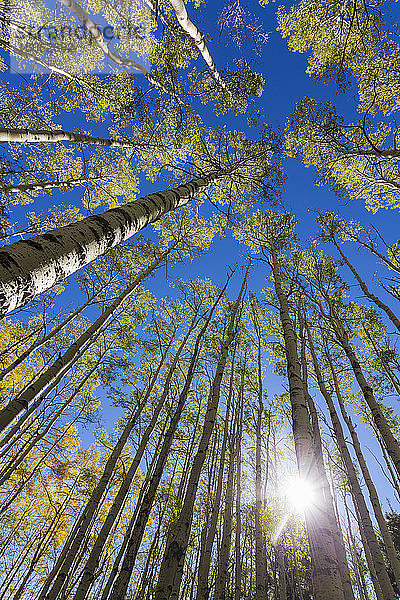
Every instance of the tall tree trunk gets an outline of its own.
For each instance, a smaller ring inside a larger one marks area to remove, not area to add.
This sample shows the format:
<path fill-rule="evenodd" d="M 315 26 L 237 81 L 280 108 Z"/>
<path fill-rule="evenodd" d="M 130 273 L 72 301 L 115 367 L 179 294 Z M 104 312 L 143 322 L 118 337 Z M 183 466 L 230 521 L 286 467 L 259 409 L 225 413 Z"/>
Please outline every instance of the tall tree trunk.
<path fill-rule="evenodd" d="M 344 543 L 340 525 L 336 517 L 334 503 L 324 463 L 320 430 L 317 412 L 315 406 L 314 401 L 308 391 L 308 382 L 307 363 L 304 330 L 304 324 L 302 316 L 299 310 L 299 330 L 301 346 L 301 359 L 304 390 L 310 412 L 313 435 L 316 468 L 318 472 L 318 487 L 323 496 L 326 511 L 326 515 L 330 522 L 330 530 L 334 543 L 338 566 L 342 582 L 343 591 L 345 600 L 354 600 L 354 596 Z M 310 334 L 306 323 L 305 324 L 308 334 Z M 309 344 L 312 340 L 309 336 Z"/>
<path fill-rule="evenodd" d="M 60 282 L 114 247 L 129 239 L 136 233 L 165 214 L 185 205 L 197 195 L 204 191 L 227 172 L 221 171 L 194 179 L 173 189 L 151 194 L 98 215 L 93 215 L 69 225 L 55 229 L 46 233 L 2 247 L 0 251 L 0 316 L 28 303 L 31 299 Z"/>
<path fill-rule="evenodd" d="M 204 527 L 205 534 L 201 546 L 201 552 L 199 562 L 197 591 L 196 600 L 208 600 L 210 591 L 209 586 L 209 575 L 211 566 L 212 550 L 216 534 L 223 487 L 223 479 L 225 467 L 225 459 L 229 430 L 229 419 L 233 390 L 234 361 L 235 355 L 234 353 L 232 360 L 231 374 L 229 388 L 228 398 L 225 416 L 224 430 L 222 443 L 220 451 L 220 460 L 215 493 L 212 508 L 211 516 L 209 525 L 205 522 Z"/>
<path fill-rule="evenodd" d="M 196 455 L 193 460 L 183 505 L 172 535 L 168 541 L 165 551 L 159 574 L 157 586 L 155 592 L 155 600 L 178 600 L 181 577 L 184 562 L 193 518 L 193 509 L 197 492 L 198 483 L 215 423 L 219 400 L 220 389 L 230 347 L 236 334 L 235 323 L 245 285 L 246 275 L 237 300 L 232 310 L 225 338 L 222 343 L 217 364 L 214 378 L 211 386 L 203 428 Z"/>
<path fill-rule="evenodd" d="M 178 21 L 185 33 L 193 39 L 198 49 L 212 74 L 219 85 L 226 91 L 227 87 L 212 58 L 204 40 L 204 36 L 201 32 L 188 16 L 187 10 L 183 0 L 169 0 L 175 12 Z"/>
<path fill-rule="evenodd" d="M 28 130 L 30 129 L 8 128 L 0 127 L 0 142 L 29 143 L 54 143 L 64 141 L 68 141 L 78 143 L 86 143 L 121 148 L 132 147 L 137 144 L 131 142 L 93 136 L 86 134 L 77 133 L 56 129 L 52 130 L 36 129 Z"/>
<path fill-rule="evenodd" d="M 387 572 L 383 557 L 374 531 L 373 526 L 360 484 L 346 443 L 342 427 L 340 422 L 332 399 L 325 385 L 311 337 L 309 335 L 309 343 L 314 365 L 314 369 L 321 393 L 327 404 L 339 451 L 344 464 L 354 504 L 355 504 L 360 520 L 360 525 L 373 562 L 380 588 L 386 600 L 395 600 L 395 594 Z"/>
<path fill-rule="evenodd" d="M 262 490 L 262 472 L 261 455 L 262 417 L 264 412 L 263 399 L 263 388 L 261 358 L 261 338 L 258 339 L 257 369 L 258 379 L 258 404 L 256 428 L 256 479 L 255 483 L 256 487 L 255 534 L 256 539 L 255 542 L 256 582 L 256 593 L 255 600 L 263 600 L 267 597 L 266 580 L 266 557 L 264 554 L 264 546 L 262 522 L 263 511 Z"/>
<path fill-rule="evenodd" d="M 231 547 L 233 509 L 234 489 L 234 475 L 235 455 L 236 451 L 235 446 L 235 431 L 237 428 L 237 418 L 236 423 L 233 428 L 231 435 L 229 454 L 229 465 L 225 493 L 225 503 L 222 521 L 222 536 L 219 551 L 217 572 L 214 589 L 214 596 L 215 600 L 225 600 L 226 596 L 226 591 L 228 579 L 228 570 Z"/>
<path fill-rule="evenodd" d="M 370 475 L 355 428 L 345 408 L 335 370 L 331 358 L 327 351 L 327 356 L 332 374 L 337 398 L 341 414 L 351 436 L 353 445 L 369 495 L 374 512 L 375 517 L 385 545 L 390 564 L 398 586 L 400 587 L 400 562 L 394 545 L 392 536 L 390 532 L 383 514 L 377 491 Z M 332 408 L 336 415 L 335 408 L 332 401 Z M 314 350 L 315 360 L 317 360 L 316 355 Z"/>
<path fill-rule="evenodd" d="M 337 242 L 335 238 L 333 238 L 333 242 L 335 246 L 340 254 L 342 258 L 353 274 L 360 286 L 363 292 L 367 298 L 376 304 L 379 308 L 385 312 L 396 328 L 400 331 L 400 321 L 393 311 L 376 296 L 369 290 L 365 282 L 363 281 L 353 265 L 350 262 L 342 250 L 340 246 Z"/>
<path fill-rule="evenodd" d="M 242 596 L 242 567 L 243 561 L 241 552 L 242 548 L 241 544 L 242 530 L 241 505 L 241 462 L 242 458 L 241 451 L 241 443 L 243 423 L 244 395 L 243 386 L 240 386 L 238 414 L 238 426 L 236 434 L 236 473 L 235 516 L 235 563 L 234 586 L 234 600 L 240 600 Z M 245 543 L 243 543 L 243 547 L 245 547 Z"/>
<path fill-rule="evenodd" d="M 367 404 L 370 409 L 374 423 L 381 434 L 387 450 L 393 462 L 399 478 L 400 478 L 400 447 L 378 403 L 375 398 L 373 390 L 366 380 L 363 373 L 360 363 L 353 348 L 350 343 L 348 335 L 336 313 L 335 312 L 332 321 L 336 337 L 343 349 L 350 363 L 359 386 Z"/>
<path fill-rule="evenodd" d="M 297 350 L 296 337 L 289 311 L 288 299 L 282 288 L 281 276 L 276 249 L 272 244 L 271 249 L 272 269 L 274 284 L 280 308 L 280 317 L 284 337 L 290 398 L 292 410 L 292 421 L 297 461 L 300 477 L 309 482 L 313 485 L 318 478 L 314 461 L 314 447 L 312 430 L 304 390 Z M 336 552 L 330 530 L 330 522 L 326 515 L 325 506 L 320 506 L 317 514 L 316 509 L 306 512 L 305 516 L 312 560 L 312 577 L 315 600 L 344 600 L 344 596 Z"/>
<path fill-rule="evenodd" d="M 145 529 L 156 495 L 157 490 L 168 458 L 169 453 L 180 419 L 183 409 L 187 400 L 189 390 L 192 382 L 196 367 L 201 345 L 213 314 L 226 288 L 226 285 L 217 298 L 212 307 L 206 320 L 197 337 L 188 369 L 184 385 L 179 397 L 178 401 L 168 429 L 164 437 L 163 442 L 150 484 L 144 497 L 129 538 L 125 555 L 120 572 L 115 582 L 110 596 L 110 600 L 118 600 L 126 597 L 128 587 L 131 575 L 143 537 Z"/>
<path fill-rule="evenodd" d="M 29 409 L 29 403 L 35 401 L 46 389 L 62 372 L 64 376 L 74 362 L 77 355 L 84 349 L 85 351 L 90 347 L 94 340 L 96 334 L 106 326 L 110 322 L 118 308 L 130 297 L 144 279 L 150 275 L 165 259 L 175 246 L 175 244 L 173 244 L 157 257 L 153 263 L 139 273 L 135 278 L 116 299 L 109 305 L 89 328 L 74 342 L 68 348 L 54 363 L 20 394 L 15 398 L 5 407 L 0 412 L 0 432 L 13 422 L 16 417 L 24 410 Z"/>

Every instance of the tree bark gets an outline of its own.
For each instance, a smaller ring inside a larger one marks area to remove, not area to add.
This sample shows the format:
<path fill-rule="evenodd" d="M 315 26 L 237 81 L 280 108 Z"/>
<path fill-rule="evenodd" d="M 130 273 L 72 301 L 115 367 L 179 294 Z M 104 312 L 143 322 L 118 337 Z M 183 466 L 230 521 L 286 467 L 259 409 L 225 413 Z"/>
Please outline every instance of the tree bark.
<path fill-rule="evenodd" d="M 57 129 L 51 130 L 44 130 L 38 129 L 34 130 L 15 128 L 8 128 L 0 127 L 0 142 L 29 143 L 55 143 L 63 141 L 68 141 L 78 143 L 84 143 L 109 146 L 110 147 L 127 148 L 136 146 L 133 142 L 124 141 L 87 135 L 88 134 L 75 133 Z M 75 181 L 81 181 L 80 179 Z"/>
<path fill-rule="evenodd" d="M 311 336 L 309 336 L 309 343 L 314 365 L 314 369 L 321 393 L 327 404 L 339 451 L 344 464 L 354 503 L 357 508 L 357 512 L 360 518 L 360 528 L 362 528 L 365 539 L 372 558 L 380 588 L 386 600 L 395 600 L 395 594 L 389 578 L 381 551 L 374 531 L 373 526 L 360 484 L 346 443 L 342 427 L 340 422 L 332 399 L 325 385 L 312 341 Z"/>
<path fill-rule="evenodd" d="M 157 257 L 155 261 L 140 273 L 135 278 L 118 297 L 115 301 L 110 304 L 89 328 L 74 342 L 68 348 L 54 363 L 20 394 L 15 398 L 5 407 L 0 412 L 0 431 L 4 430 L 24 410 L 29 409 L 29 403 L 35 401 L 60 374 L 65 374 L 73 363 L 76 357 L 83 349 L 87 350 L 91 345 L 96 334 L 110 322 L 116 311 L 126 299 L 130 297 L 144 279 L 153 272 L 155 268 L 160 265 L 172 250 L 176 244 L 173 244 Z"/>
<path fill-rule="evenodd" d="M 342 533 L 340 527 L 335 511 L 334 503 L 324 463 L 321 437 L 318 416 L 313 399 L 310 395 L 308 389 L 308 382 L 307 363 L 304 332 L 304 323 L 299 310 L 299 331 L 301 343 L 301 359 L 304 390 L 311 418 L 314 442 L 315 462 L 319 480 L 318 485 L 323 496 L 325 505 L 326 515 L 330 522 L 330 527 L 331 533 L 334 543 L 343 590 L 345 600 L 354 600 L 354 596 Z M 313 344 L 311 338 L 307 324 L 305 322 L 305 326 L 309 337 L 309 345 Z"/>
<path fill-rule="evenodd" d="M 300 477 L 314 485 L 318 477 L 314 462 L 314 447 L 312 430 L 304 390 L 297 350 L 296 336 L 290 315 L 287 297 L 282 288 L 281 275 L 275 246 L 271 245 L 272 270 L 275 289 L 280 309 L 280 317 L 284 338 L 290 398 L 292 410 L 292 421 L 296 455 Z M 330 523 L 323 506 L 317 513 L 313 506 L 313 511 L 306 511 L 305 516 L 312 560 L 312 577 L 315 600 L 344 600 L 344 596 L 335 548 L 330 530 Z"/>
<path fill-rule="evenodd" d="M 236 424 L 231 435 L 229 455 L 229 465 L 225 493 L 225 502 L 222 523 L 222 536 L 219 551 L 217 573 L 214 588 L 214 596 L 215 600 L 225 600 L 226 596 L 226 591 L 228 576 L 228 570 L 231 548 L 233 510 L 234 492 L 234 477 L 235 453 L 235 433 L 237 426 L 237 419 Z"/>
<path fill-rule="evenodd" d="M 8 193 L 29 192 L 34 192 L 50 190 L 54 188 L 65 188 L 70 189 L 76 185 L 84 185 L 94 181 L 98 181 L 101 177 L 83 177 L 62 181 L 41 181 L 29 183 L 11 184 L 6 184 L 0 185 L 0 192 Z"/>
<path fill-rule="evenodd" d="M 193 508 L 202 467 L 203 467 L 208 447 L 215 423 L 219 400 L 220 388 L 228 356 L 229 349 L 236 335 L 235 322 L 245 285 L 245 277 L 237 300 L 232 310 L 225 338 L 222 343 L 208 400 L 204 424 L 196 455 L 194 457 L 182 509 L 174 528 L 174 532 L 168 541 L 165 551 L 159 574 L 157 586 L 155 592 L 155 600 L 178 600 L 181 577 L 193 516 Z"/>
<path fill-rule="evenodd" d="M 209 576 L 211 565 L 212 550 L 217 529 L 218 517 L 220 513 L 220 507 L 222 495 L 226 449 L 228 440 L 230 407 L 232 399 L 233 387 L 234 357 L 233 357 L 228 399 L 226 411 L 223 438 L 220 453 L 220 460 L 215 493 L 210 521 L 209 525 L 204 523 L 205 533 L 203 542 L 201 545 L 201 552 L 199 561 L 197 591 L 196 600 L 208 600 L 210 591 L 209 584 Z"/>
<path fill-rule="evenodd" d="M 45 291 L 116 246 L 132 237 L 137 232 L 167 213 L 185 205 L 197 195 L 205 190 L 227 172 L 220 171 L 191 181 L 178 187 L 158 193 L 153 193 L 135 201 L 107 211 L 100 215 L 93 215 L 72 224 L 52 230 L 45 234 L 5 246 L 0 249 L 0 316 L 28 303 L 32 298 Z"/>
<path fill-rule="evenodd" d="M 191 20 L 188 15 L 185 4 L 183 0 L 169 0 L 175 12 L 178 21 L 183 29 L 194 41 L 197 47 L 208 67 L 213 76 L 219 85 L 226 91 L 227 87 L 214 62 L 204 41 L 204 36 L 194 23 Z"/>

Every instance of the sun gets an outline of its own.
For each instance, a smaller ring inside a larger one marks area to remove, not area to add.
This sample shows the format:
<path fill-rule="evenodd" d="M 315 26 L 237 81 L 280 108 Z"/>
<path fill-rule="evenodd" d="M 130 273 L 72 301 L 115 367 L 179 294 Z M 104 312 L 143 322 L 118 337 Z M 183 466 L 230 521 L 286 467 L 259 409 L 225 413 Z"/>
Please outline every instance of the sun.
<path fill-rule="evenodd" d="M 293 511 L 301 514 L 310 509 L 316 501 L 316 492 L 311 482 L 297 476 L 290 479 L 286 487 L 285 494 L 290 505 Z"/>

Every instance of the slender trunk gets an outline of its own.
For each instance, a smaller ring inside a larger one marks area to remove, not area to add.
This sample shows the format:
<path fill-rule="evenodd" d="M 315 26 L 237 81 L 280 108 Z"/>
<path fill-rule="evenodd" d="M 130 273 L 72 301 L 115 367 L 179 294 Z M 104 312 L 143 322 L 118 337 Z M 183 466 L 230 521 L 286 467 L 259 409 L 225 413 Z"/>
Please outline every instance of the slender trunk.
<path fill-rule="evenodd" d="M 236 334 L 235 322 L 244 289 L 246 279 L 245 277 L 239 295 L 230 317 L 225 339 L 223 340 L 220 351 L 215 374 L 210 390 L 204 424 L 196 455 L 194 457 L 182 509 L 174 528 L 174 532 L 168 541 L 161 566 L 157 586 L 155 592 L 155 600 L 178 600 L 181 576 L 193 518 L 193 508 L 196 496 L 198 484 L 211 436 L 214 429 L 219 400 L 220 389 L 230 347 Z"/>
<path fill-rule="evenodd" d="M 105 145 L 111 147 L 117 147 L 122 148 L 136 146 L 133 142 L 122 141 L 109 138 L 104 138 L 93 136 L 56 129 L 52 130 L 7 128 L 0 127 L 0 142 L 35 143 L 54 143 L 64 141 L 68 141 L 78 143 L 86 143 L 100 145 Z"/>
<path fill-rule="evenodd" d="M 131 296 L 145 278 L 151 274 L 165 259 L 174 247 L 174 244 L 160 254 L 156 260 L 139 274 L 135 278 L 116 299 L 112 302 L 86 331 L 80 335 L 59 358 L 26 389 L 14 399 L 4 408 L 0 412 L 0 430 L 2 430 L 12 423 L 18 414 L 29 408 L 29 403 L 34 401 L 38 396 L 44 392 L 47 388 L 61 372 L 65 375 L 69 368 L 73 363 L 77 355 L 83 348 L 86 350 L 93 344 L 94 336 L 110 322 L 118 308 Z"/>
<path fill-rule="evenodd" d="M 330 531 L 333 538 L 343 590 L 345 600 L 354 600 L 354 596 L 342 533 L 340 527 L 335 511 L 334 503 L 324 463 L 320 430 L 318 417 L 314 402 L 308 391 L 308 381 L 307 364 L 304 331 L 304 323 L 301 314 L 299 314 L 299 331 L 301 343 L 301 359 L 304 389 L 310 414 L 314 440 L 315 463 L 319 478 L 318 486 L 323 496 L 327 517 L 330 522 Z M 308 335 L 311 352 L 314 351 L 310 334 L 307 324 L 305 325 Z M 312 354 L 313 358 L 316 354 Z"/>
<path fill-rule="evenodd" d="M 243 561 L 241 551 L 242 548 L 241 543 L 242 528 L 241 507 L 241 462 L 242 458 L 241 451 L 241 444 L 243 421 L 244 400 L 243 385 L 240 389 L 239 401 L 240 403 L 238 411 L 238 426 L 236 434 L 236 483 L 235 514 L 236 527 L 235 530 L 235 568 L 234 591 L 234 596 L 235 600 L 240 600 L 242 596 L 242 569 Z M 243 544 L 243 548 L 245 548 L 246 544 L 244 539 Z"/>
<path fill-rule="evenodd" d="M 264 412 L 263 399 L 263 386 L 262 373 L 261 350 L 261 339 L 258 335 L 257 369 L 258 381 L 258 404 L 256 428 L 256 462 L 255 466 L 256 482 L 255 480 L 256 492 L 255 523 L 255 538 L 256 586 L 256 593 L 255 600 L 263 600 L 267 597 L 266 580 L 266 558 L 264 554 L 263 529 L 262 526 L 263 504 L 262 499 L 262 474 L 261 455 L 262 417 Z"/>
<path fill-rule="evenodd" d="M 360 363 L 357 358 L 356 354 L 349 341 L 348 335 L 343 326 L 338 316 L 335 314 L 333 318 L 333 326 L 338 341 L 342 347 L 350 363 L 357 381 L 367 404 L 370 408 L 373 420 L 377 428 L 381 434 L 387 450 L 392 460 L 399 478 L 400 476 L 400 447 L 378 403 L 375 398 L 373 390 L 366 380 L 363 373 Z"/>
<path fill-rule="evenodd" d="M 97 361 L 96 365 L 89 371 L 67 400 L 62 403 L 60 407 L 47 422 L 44 430 L 40 431 L 29 440 L 25 447 L 20 447 L 17 454 L 0 472 L 0 485 L 3 485 L 5 481 L 10 478 L 17 468 L 36 445 L 36 443 L 46 435 L 52 426 L 79 393 L 89 378 L 98 368 L 100 361 Z"/>
<path fill-rule="evenodd" d="M 204 336 L 216 307 L 225 291 L 225 286 L 214 303 L 204 324 L 197 337 L 183 388 L 181 392 L 173 415 L 168 429 L 164 437 L 163 442 L 151 481 L 148 489 L 144 497 L 130 536 L 121 570 L 116 580 L 110 596 L 110 600 L 118 600 L 126 597 L 128 587 L 131 575 L 143 537 L 146 525 L 152 509 L 158 487 L 161 480 L 168 457 L 175 433 L 178 427 L 182 412 L 186 402 L 197 364 L 200 349 Z"/>
<path fill-rule="evenodd" d="M 400 321 L 390 308 L 385 304 L 376 296 L 371 292 L 354 267 L 347 258 L 339 245 L 334 238 L 332 241 L 340 254 L 342 258 L 353 274 L 360 286 L 363 292 L 367 298 L 376 304 L 379 308 L 385 312 L 396 328 L 400 331 Z"/>
<path fill-rule="evenodd" d="M 137 232 L 167 213 L 185 205 L 197 195 L 205 190 L 227 172 L 221 171 L 194 179 L 173 189 L 151 194 L 98 215 L 93 215 L 72 224 L 52 230 L 44 234 L 10 244 L 0 249 L 0 317 L 23 305 L 36 296 L 50 288 L 116 246 L 132 237 Z"/>
<path fill-rule="evenodd" d="M 376 355 L 380 362 L 388 378 L 394 389 L 400 398 L 400 387 L 399 382 L 397 378 L 390 367 L 380 351 L 378 347 L 374 341 L 367 328 L 362 324 L 361 324 L 365 334 L 373 347 Z"/>
<path fill-rule="evenodd" d="M 237 421 L 231 436 L 229 458 L 229 463 L 228 474 L 225 492 L 225 503 L 222 521 L 223 528 L 221 542 L 219 552 L 217 573 L 214 590 L 214 596 L 215 600 L 225 600 L 226 596 L 226 591 L 228 576 L 228 568 L 231 548 L 232 526 L 233 510 L 234 488 L 235 443 L 235 430 L 237 427 Z"/>
<path fill-rule="evenodd" d="M 284 337 L 290 398 L 292 410 L 292 421 L 297 461 L 300 477 L 314 485 L 318 477 L 314 462 L 314 447 L 312 430 L 304 390 L 297 350 L 296 337 L 289 311 L 289 307 L 287 297 L 282 288 L 281 277 L 276 249 L 272 246 L 271 251 L 273 278 L 280 309 L 280 317 Z M 315 600 L 344 600 L 344 596 L 335 548 L 330 531 L 330 522 L 326 515 L 325 506 L 320 506 L 306 512 L 305 516 L 312 560 L 312 577 Z"/>
<path fill-rule="evenodd" d="M 370 551 L 380 589 L 383 593 L 386 600 L 395 600 L 394 591 L 389 578 L 384 561 L 375 533 L 373 526 L 352 459 L 346 443 L 341 423 L 340 422 L 332 399 L 325 385 L 311 338 L 309 335 L 309 343 L 314 365 L 314 369 L 321 393 L 327 404 L 339 451 L 344 464 L 351 492 L 360 520 L 360 527 L 363 532 L 369 552 Z"/>
<path fill-rule="evenodd" d="M 328 357 L 333 377 L 336 394 L 341 414 L 351 436 L 354 448 L 361 470 L 364 480 L 366 484 L 376 520 L 378 524 L 392 569 L 398 586 L 400 587 L 400 562 L 394 545 L 392 536 L 389 530 L 382 511 L 377 491 L 370 475 L 361 447 L 356 431 L 351 420 L 345 408 L 338 383 L 336 374 L 330 357 Z M 337 418 L 335 408 L 331 399 L 332 404 L 331 407 Z"/>
<path fill-rule="evenodd" d="M 209 526 L 206 522 L 204 525 L 204 540 L 202 540 L 200 557 L 199 562 L 197 591 L 196 600 L 208 600 L 210 591 L 209 584 L 209 575 L 211 566 L 212 550 L 217 529 L 218 517 L 220 513 L 220 507 L 222 495 L 224 470 L 225 468 L 225 459 L 229 428 L 229 416 L 233 390 L 234 356 L 233 356 L 227 406 L 226 411 L 223 438 L 220 453 L 220 459 L 217 482 Z"/>
<path fill-rule="evenodd" d="M 132 462 L 110 508 L 85 565 L 78 588 L 74 596 L 74 600 L 84 600 L 94 580 L 94 574 L 96 570 L 108 536 L 112 526 L 120 511 L 123 503 L 128 493 L 133 479 L 145 452 L 149 439 L 153 432 L 162 409 L 168 396 L 171 381 L 178 363 L 179 356 L 186 344 L 194 325 L 197 316 L 196 312 L 185 336 L 181 343 L 169 369 L 164 385 L 163 391 L 157 403 L 150 421 L 140 441 L 140 443 Z"/>
<path fill-rule="evenodd" d="M 185 4 L 183 0 L 170 0 L 172 6 L 175 12 L 178 21 L 186 34 L 192 38 L 213 76 L 219 85 L 226 91 L 227 87 L 212 58 L 204 40 L 204 35 L 191 20 L 188 15 Z"/>

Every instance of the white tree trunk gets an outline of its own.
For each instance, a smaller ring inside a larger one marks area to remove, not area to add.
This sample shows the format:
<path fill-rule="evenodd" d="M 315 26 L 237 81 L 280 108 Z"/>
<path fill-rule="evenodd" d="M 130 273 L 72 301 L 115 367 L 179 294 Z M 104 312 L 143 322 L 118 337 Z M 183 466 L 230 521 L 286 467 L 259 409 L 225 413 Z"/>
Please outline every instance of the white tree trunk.
<path fill-rule="evenodd" d="M 147 69 L 139 63 L 131 59 L 120 56 L 113 52 L 103 38 L 97 26 L 89 16 L 75 0 L 60 0 L 61 3 L 77 16 L 77 17 L 85 26 L 93 37 L 99 47 L 107 57 L 111 59 L 115 63 L 121 66 L 127 66 L 141 72 L 153 86 L 167 93 L 170 93 L 163 85 L 153 78 Z"/>
<path fill-rule="evenodd" d="M 70 132 L 58 129 L 50 130 L 34 129 L 8 128 L 0 127 L 0 142 L 33 143 L 54 143 L 64 141 L 68 141 L 78 143 L 87 143 L 122 148 L 135 146 L 135 143 L 131 142 L 98 137 L 85 134 Z"/>
<path fill-rule="evenodd" d="M 321 393 L 327 404 L 329 411 L 337 445 L 344 464 L 354 504 L 356 506 L 364 536 L 373 560 L 375 570 L 379 583 L 380 588 L 384 594 L 385 600 L 395 600 L 394 591 L 387 573 L 385 563 L 380 549 L 378 543 L 370 516 L 358 478 L 345 439 L 342 427 L 340 422 L 332 399 L 325 385 L 310 335 L 309 339 L 310 349 L 312 354 L 315 372 Z"/>
<path fill-rule="evenodd" d="M 198 49 L 212 74 L 219 85 L 226 91 L 227 87 L 213 60 L 207 47 L 204 41 L 204 35 L 191 20 L 188 15 L 185 4 L 183 0 L 169 0 L 175 12 L 178 21 L 183 29 L 194 41 Z"/>
<path fill-rule="evenodd" d="M 206 189 L 222 175 L 223 171 L 192 180 L 176 188 L 148 195 L 135 201 L 107 211 L 100 215 L 93 215 L 82 220 L 35 237 L 8 245 L 0 249 L 0 317 L 17 308 L 24 305 L 37 295 L 45 291 L 116 246 L 132 237 L 136 233 L 165 214 L 188 203 L 193 197 Z"/>
<path fill-rule="evenodd" d="M 273 279 L 280 309 L 280 317 L 284 338 L 292 416 L 293 431 L 296 455 L 300 477 L 314 485 L 319 482 L 314 459 L 314 447 L 312 430 L 305 395 L 297 349 L 296 336 L 289 311 L 288 299 L 282 287 L 281 275 L 276 250 L 272 245 L 271 251 Z M 330 529 L 330 522 L 326 514 L 323 498 L 319 497 L 320 509 L 316 514 L 316 507 L 311 511 L 307 511 L 305 515 L 312 562 L 312 581 L 315 600 L 344 600 L 344 596 L 336 552 Z"/>
<path fill-rule="evenodd" d="M 145 278 L 152 273 L 157 266 L 160 265 L 176 244 L 173 244 L 158 257 L 154 262 L 141 272 L 134 279 L 116 299 L 116 300 L 107 307 L 90 327 L 87 328 L 67 349 L 63 354 L 30 385 L 0 411 L 0 432 L 13 422 L 16 417 L 24 410 L 29 408 L 29 403 L 35 400 L 41 394 L 58 378 L 66 373 L 74 363 L 77 357 L 82 351 L 86 351 L 93 343 L 96 335 L 110 322 L 114 314 L 124 301 L 128 299 L 138 287 Z"/>

